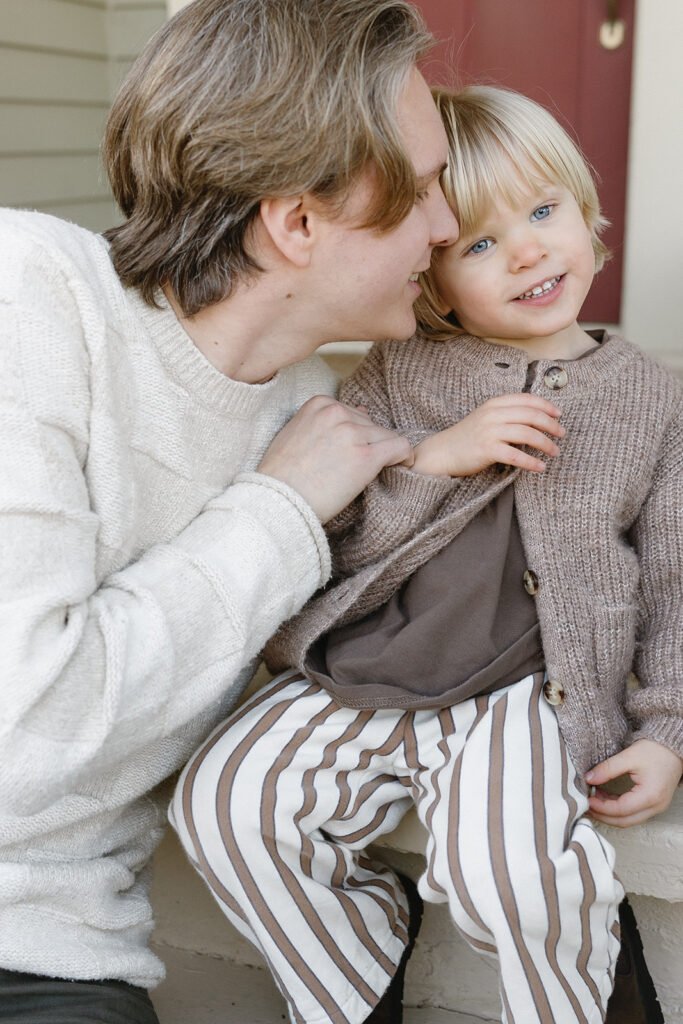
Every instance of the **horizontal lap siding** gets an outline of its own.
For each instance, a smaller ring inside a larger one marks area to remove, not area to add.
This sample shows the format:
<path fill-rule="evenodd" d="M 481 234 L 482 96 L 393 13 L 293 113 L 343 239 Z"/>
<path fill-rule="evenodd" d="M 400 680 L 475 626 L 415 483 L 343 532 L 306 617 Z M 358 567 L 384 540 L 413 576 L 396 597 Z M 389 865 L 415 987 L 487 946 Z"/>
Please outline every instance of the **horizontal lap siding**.
<path fill-rule="evenodd" d="M 113 96 L 131 65 L 146 43 L 163 23 L 166 19 L 166 4 L 157 0 L 112 0 L 108 19 L 109 85 L 111 95 Z"/>
<path fill-rule="evenodd" d="M 2 0 L 0 7 L 0 204 L 41 210 L 69 219 L 99 232 L 119 218 L 100 164 L 99 146 L 113 90 L 147 40 L 166 19 L 164 0 L 41 0 Z"/>

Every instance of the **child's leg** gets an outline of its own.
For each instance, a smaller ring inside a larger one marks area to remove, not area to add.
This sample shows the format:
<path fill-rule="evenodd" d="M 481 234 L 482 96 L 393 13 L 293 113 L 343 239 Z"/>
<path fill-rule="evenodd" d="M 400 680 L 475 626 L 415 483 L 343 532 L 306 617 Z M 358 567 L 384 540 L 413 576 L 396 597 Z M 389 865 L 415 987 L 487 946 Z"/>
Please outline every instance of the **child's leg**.
<path fill-rule="evenodd" d="M 427 869 L 419 887 L 425 900 L 448 901 L 456 923 L 474 949 L 499 956 L 504 1020 L 511 1024 L 600 1024 L 611 991 L 614 966 L 619 948 L 616 925 L 617 908 L 624 891 L 613 875 L 613 851 L 583 816 L 588 802 L 576 782 L 553 711 L 542 697 L 541 680 L 530 677 L 498 693 L 459 705 L 441 714 L 440 768 L 415 773 L 423 787 L 417 800 L 420 817 L 430 832 Z M 417 751 L 425 763 L 423 739 Z"/>
<path fill-rule="evenodd" d="M 396 825 L 411 801 L 408 778 L 397 779 L 393 761 L 403 743 L 402 713 L 355 711 L 339 707 L 326 692 L 291 673 L 276 680 L 212 734 L 182 774 L 171 809 L 172 820 L 189 855 L 210 886 L 220 906 L 237 928 L 260 948 L 290 1008 L 291 1020 L 297 1024 L 361 1024 L 387 987 L 406 944 L 408 915 L 404 894 L 392 872 L 355 852 Z"/>

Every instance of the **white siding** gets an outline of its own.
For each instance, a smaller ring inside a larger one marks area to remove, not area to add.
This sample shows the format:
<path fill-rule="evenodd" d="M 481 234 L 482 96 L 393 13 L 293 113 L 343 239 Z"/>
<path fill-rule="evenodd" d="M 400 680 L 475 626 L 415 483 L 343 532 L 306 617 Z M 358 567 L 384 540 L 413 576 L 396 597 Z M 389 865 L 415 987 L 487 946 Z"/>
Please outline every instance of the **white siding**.
<path fill-rule="evenodd" d="M 166 16 L 164 0 L 0 0 L 0 205 L 39 209 L 75 221 L 94 230 L 101 230 L 119 218 L 98 159 L 101 134 L 115 86 L 154 31 L 162 24 Z"/>
<path fill-rule="evenodd" d="M 167 15 L 165 0 L 109 0 L 107 31 L 110 62 L 109 67 L 109 86 L 112 97 L 131 65 L 146 43 L 166 19 Z"/>

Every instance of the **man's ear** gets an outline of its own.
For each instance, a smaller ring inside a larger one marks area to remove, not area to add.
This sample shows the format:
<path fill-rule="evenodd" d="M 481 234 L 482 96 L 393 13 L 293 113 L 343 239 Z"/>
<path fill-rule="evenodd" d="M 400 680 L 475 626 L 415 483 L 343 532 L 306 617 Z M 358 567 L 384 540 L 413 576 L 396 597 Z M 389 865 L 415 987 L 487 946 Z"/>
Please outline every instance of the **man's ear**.
<path fill-rule="evenodd" d="M 260 205 L 260 215 L 262 223 L 272 243 L 282 256 L 296 266 L 302 268 L 309 264 L 314 241 L 314 232 L 312 228 L 311 217 L 313 206 L 308 195 L 304 194 L 299 196 L 263 199 Z"/>

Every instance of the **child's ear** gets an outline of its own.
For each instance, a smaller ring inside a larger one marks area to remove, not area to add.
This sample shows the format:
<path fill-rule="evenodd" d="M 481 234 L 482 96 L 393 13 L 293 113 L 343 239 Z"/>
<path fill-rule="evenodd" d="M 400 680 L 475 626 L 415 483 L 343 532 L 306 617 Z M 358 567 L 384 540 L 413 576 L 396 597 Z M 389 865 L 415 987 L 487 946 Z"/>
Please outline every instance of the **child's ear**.
<path fill-rule="evenodd" d="M 260 219 L 272 243 L 284 258 L 298 267 L 303 268 L 309 264 L 314 241 L 311 218 L 313 206 L 307 194 L 296 196 L 271 198 L 260 201 Z"/>

